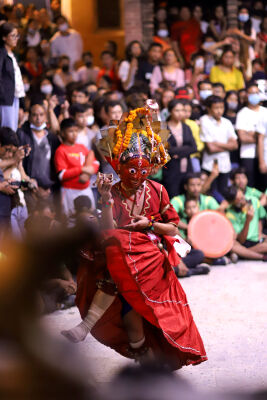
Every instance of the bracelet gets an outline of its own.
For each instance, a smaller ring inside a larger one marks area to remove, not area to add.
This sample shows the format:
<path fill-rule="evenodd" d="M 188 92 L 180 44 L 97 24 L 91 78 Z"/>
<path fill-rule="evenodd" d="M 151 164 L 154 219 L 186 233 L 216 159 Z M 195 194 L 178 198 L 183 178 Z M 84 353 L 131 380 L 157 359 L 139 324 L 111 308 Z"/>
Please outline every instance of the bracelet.
<path fill-rule="evenodd" d="M 154 216 L 150 216 L 148 217 L 147 217 L 149 221 L 147 229 L 149 229 L 153 231 L 154 229 L 155 218 Z"/>
<path fill-rule="evenodd" d="M 111 199 L 109 200 L 104 203 L 102 203 L 102 207 L 108 208 L 113 206 L 114 201 L 112 200 L 114 199 Z"/>

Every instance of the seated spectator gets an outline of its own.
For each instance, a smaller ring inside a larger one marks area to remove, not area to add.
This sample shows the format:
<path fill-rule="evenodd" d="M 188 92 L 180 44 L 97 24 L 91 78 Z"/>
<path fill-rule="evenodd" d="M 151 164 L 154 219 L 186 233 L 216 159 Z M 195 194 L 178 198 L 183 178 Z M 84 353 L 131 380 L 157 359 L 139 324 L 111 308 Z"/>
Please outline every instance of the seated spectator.
<path fill-rule="evenodd" d="M 170 89 L 174 90 L 181 86 L 184 86 L 185 82 L 185 76 L 184 72 L 181 68 L 177 67 L 177 59 L 175 53 L 172 49 L 168 49 L 163 55 L 163 59 L 164 65 L 162 66 L 156 66 L 153 70 L 150 82 L 150 90 L 153 95 L 156 91 L 161 92 L 165 89 Z"/>
<path fill-rule="evenodd" d="M 190 8 L 187 6 L 182 6 L 179 14 L 180 20 L 174 23 L 171 27 L 171 34 L 172 46 L 174 49 L 180 62 L 182 57 L 186 65 L 189 65 L 191 55 L 199 50 L 201 42 L 201 37 L 202 35 L 199 22 L 192 17 Z"/>
<path fill-rule="evenodd" d="M 184 185 L 185 193 L 174 197 L 171 199 L 171 203 L 179 215 L 180 219 L 178 226 L 181 230 L 187 231 L 188 223 L 187 219 L 187 215 L 185 211 L 185 203 L 186 199 L 193 199 L 197 201 L 199 209 L 199 211 L 208 210 L 215 210 L 219 209 L 219 205 L 213 197 L 202 194 L 202 184 L 201 179 L 199 173 L 192 173 L 187 175 Z"/>
<path fill-rule="evenodd" d="M 136 82 L 140 82 L 145 83 L 149 85 L 152 74 L 154 67 L 158 65 L 161 61 L 162 57 L 162 47 L 163 46 L 158 43 L 153 42 L 150 45 L 147 52 L 147 57 L 145 60 L 141 60 L 139 63 L 138 68 L 136 75 Z"/>
<path fill-rule="evenodd" d="M 62 121 L 60 126 L 61 130 L 60 132 L 62 143 L 56 151 L 55 158 L 55 165 L 61 185 L 61 198 L 63 211 L 68 218 L 73 214 L 74 208 L 73 200 L 81 195 L 85 195 L 89 197 L 94 208 L 95 204 L 95 200 L 90 185 L 90 177 L 98 172 L 99 164 L 95 158 L 93 150 L 88 150 L 85 146 L 76 143 L 78 132 L 77 125 L 73 119 L 69 118 Z"/>
<path fill-rule="evenodd" d="M 70 66 L 70 60 L 68 56 L 64 55 L 62 55 L 59 60 L 58 67 L 59 67 L 55 74 L 54 73 L 53 80 L 54 84 L 63 89 L 65 89 L 68 84 L 72 82 L 77 81 L 77 76 L 75 72 L 71 71 Z"/>
<path fill-rule="evenodd" d="M 83 84 L 90 81 L 95 83 L 96 82 L 99 71 L 99 67 L 93 65 L 93 56 L 91 52 L 84 52 L 82 56 L 82 60 L 84 64 L 84 65 L 80 67 L 77 71 L 77 78 L 79 82 L 80 80 Z"/>
<path fill-rule="evenodd" d="M 234 66 L 234 60 L 235 54 L 231 48 L 226 48 L 223 52 L 218 65 L 212 67 L 210 74 L 210 81 L 213 83 L 221 82 L 224 85 L 225 91 L 234 90 L 238 90 L 243 89 L 245 85 L 243 76 L 241 72 Z"/>
<path fill-rule="evenodd" d="M 231 180 L 234 186 L 235 186 L 239 189 L 242 190 L 245 195 L 246 198 L 249 199 L 252 197 L 256 197 L 260 201 L 261 205 L 265 206 L 266 202 L 266 197 L 264 193 L 255 188 L 249 187 L 248 185 L 248 181 L 247 174 L 245 168 L 241 167 L 234 169 L 231 173 Z"/>
<path fill-rule="evenodd" d="M 202 105 L 203 111 L 205 108 L 205 100 L 210 96 L 213 94 L 213 90 L 211 82 L 208 80 L 204 80 L 199 82 L 198 81 L 197 88 L 198 86 L 198 91 L 201 107 Z"/>
<path fill-rule="evenodd" d="M 41 36 L 42 40 L 46 40 L 49 41 L 55 33 L 56 29 L 56 25 L 55 24 L 51 22 L 51 19 L 48 10 L 45 8 L 41 8 L 43 9 L 40 9 L 39 13 L 40 31 Z"/>
<path fill-rule="evenodd" d="M 126 59 L 121 62 L 118 71 L 118 75 L 121 81 L 122 86 L 124 90 L 127 90 L 134 85 L 136 73 L 138 69 L 138 63 L 141 58 L 144 54 L 144 50 L 140 42 L 136 41 L 131 41 L 127 46 L 125 51 Z"/>
<path fill-rule="evenodd" d="M 111 90 L 117 90 L 119 87 L 119 79 L 117 74 L 117 70 L 114 56 L 111 52 L 107 51 L 102 51 L 101 56 L 102 68 L 99 70 L 97 78 L 97 85 L 100 86 L 100 81 L 103 76 L 107 76 L 111 81 Z"/>
<path fill-rule="evenodd" d="M 252 74 L 251 81 L 253 82 L 259 80 L 265 80 L 267 79 L 267 75 L 264 70 L 264 63 L 258 58 L 257 58 L 252 61 Z"/>
<path fill-rule="evenodd" d="M 50 41 L 51 45 L 51 53 L 52 57 L 57 59 L 65 54 L 69 58 L 69 62 L 70 70 L 72 70 L 76 62 L 82 58 L 83 44 L 81 36 L 78 32 L 70 28 L 67 18 L 61 15 L 56 17 L 55 22 L 57 26 L 58 32 L 57 31 Z"/>
<path fill-rule="evenodd" d="M 248 104 L 244 107 L 237 113 L 236 126 L 235 126 L 237 131 L 240 143 L 240 157 L 241 165 L 246 169 L 248 178 L 248 182 L 249 186 L 254 187 L 256 183 L 257 160 L 256 147 L 257 139 L 256 126 L 262 122 L 265 118 L 266 108 L 260 105 L 261 99 L 258 87 L 256 83 L 250 83 L 247 88 Z"/>
<path fill-rule="evenodd" d="M 170 113 L 170 117 L 168 123 L 168 128 L 171 134 L 168 140 L 169 144 L 169 149 L 168 149 L 171 159 L 163 168 L 163 183 L 168 192 L 170 198 L 171 198 L 177 195 L 181 192 L 182 182 L 188 172 L 192 172 L 192 166 L 190 158 L 191 153 L 196 153 L 197 147 L 193 137 L 192 132 L 188 125 L 182 122 L 184 119 L 184 105 L 182 100 L 174 99 L 169 104 L 168 108 Z"/>
<path fill-rule="evenodd" d="M 217 189 L 222 195 L 228 184 L 229 176 L 231 168 L 230 156 L 230 152 L 238 148 L 237 139 L 233 126 L 230 121 L 223 117 L 222 116 L 224 112 L 224 101 L 219 97 L 213 95 L 207 98 L 206 102 L 208 114 L 201 117 L 200 121 L 201 127 L 200 139 L 204 142 L 205 146 L 202 163 L 202 169 L 208 172 L 211 172 L 213 167 L 214 161 L 218 162 L 219 172 L 218 176 L 212 185 L 212 189 Z"/>
<path fill-rule="evenodd" d="M 225 89 L 223 84 L 219 82 L 215 83 L 213 83 L 212 86 L 213 95 L 217 96 L 223 99 L 225 99 L 225 95 L 226 95 Z"/>
<path fill-rule="evenodd" d="M 225 214 L 232 224 L 236 234 L 236 241 L 233 247 L 233 251 L 243 258 L 267 261 L 267 239 L 262 237 L 262 219 L 266 219 L 266 212 L 260 204 L 260 201 L 255 197 L 247 198 L 242 190 L 239 189 L 234 186 L 230 186 L 226 191 L 225 196 L 230 205 Z"/>

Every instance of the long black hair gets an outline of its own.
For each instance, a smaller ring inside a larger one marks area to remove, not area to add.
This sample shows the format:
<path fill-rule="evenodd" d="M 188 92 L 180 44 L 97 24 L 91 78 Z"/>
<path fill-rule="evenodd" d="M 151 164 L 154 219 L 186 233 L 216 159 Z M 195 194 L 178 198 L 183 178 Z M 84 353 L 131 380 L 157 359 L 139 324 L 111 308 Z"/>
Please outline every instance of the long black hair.
<path fill-rule="evenodd" d="M 15 24 L 8 22 L 4 22 L 4 23 L 0 25 L 0 45 L 2 48 L 5 44 L 3 38 L 8 36 L 14 29 L 17 29 L 15 25 Z"/>
<path fill-rule="evenodd" d="M 141 49 L 141 53 L 139 57 L 140 59 L 144 58 L 144 49 L 142 45 L 139 41 L 135 40 L 132 40 L 127 46 L 125 50 L 125 52 L 126 60 L 130 62 L 132 60 L 133 54 L 132 56 L 132 51 L 131 49 L 134 44 L 138 44 L 139 45 Z"/>

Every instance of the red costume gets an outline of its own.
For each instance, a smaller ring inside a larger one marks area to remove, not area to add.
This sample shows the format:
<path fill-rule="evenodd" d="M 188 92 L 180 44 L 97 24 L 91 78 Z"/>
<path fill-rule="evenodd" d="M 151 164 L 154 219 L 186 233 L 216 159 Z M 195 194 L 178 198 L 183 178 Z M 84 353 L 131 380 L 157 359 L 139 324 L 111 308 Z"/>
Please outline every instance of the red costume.
<path fill-rule="evenodd" d="M 155 355 L 160 355 L 168 361 L 174 370 L 185 365 L 201 363 L 207 359 L 204 347 L 190 310 L 186 296 L 171 266 L 179 265 L 179 258 L 173 247 L 175 237 L 155 234 L 154 230 L 133 231 L 126 227 L 135 220 L 134 211 L 135 203 L 141 209 L 137 214 L 155 222 L 170 223 L 177 226 L 179 218 L 169 200 L 168 194 L 163 186 L 146 178 L 150 171 L 151 163 L 148 159 L 146 147 L 150 144 L 145 133 L 129 138 L 129 124 L 127 124 L 129 145 L 130 149 L 121 152 L 119 173 L 122 181 L 112 187 L 112 197 L 114 201 L 113 215 L 117 228 L 105 232 L 105 261 L 100 257 L 94 258 L 100 265 L 96 266 L 94 261 L 89 261 L 85 253 L 77 277 L 78 289 L 76 301 L 82 317 L 85 318 L 96 290 L 96 269 L 103 272 L 106 266 L 117 287 L 119 293 L 136 312 L 143 317 L 146 342 Z M 121 318 L 122 302 L 118 296 L 102 317 L 94 326 L 91 332 L 97 340 L 111 347 L 126 357 L 130 357 L 129 350 L 129 340 Z M 156 148 L 154 143 L 153 150 L 154 161 L 158 157 L 159 162 L 165 163 L 167 159 L 167 152 L 156 153 Z M 133 201 L 124 190 L 124 184 L 128 187 L 136 187 Z M 156 129 L 159 125 L 148 122 L 149 126 Z M 162 146 L 159 136 L 155 134 L 155 140 Z M 117 142 L 117 148 L 122 147 L 121 142 Z M 119 139 L 121 130 L 117 130 Z"/>

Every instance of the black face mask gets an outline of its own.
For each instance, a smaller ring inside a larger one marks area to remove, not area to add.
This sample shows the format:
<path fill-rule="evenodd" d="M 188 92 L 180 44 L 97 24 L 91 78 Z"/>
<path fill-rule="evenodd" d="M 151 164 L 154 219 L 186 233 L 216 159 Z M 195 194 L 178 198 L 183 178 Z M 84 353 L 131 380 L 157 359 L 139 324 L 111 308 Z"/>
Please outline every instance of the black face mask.
<path fill-rule="evenodd" d="M 69 65 L 63 65 L 62 67 L 62 71 L 66 73 L 69 72 Z"/>
<path fill-rule="evenodd" d="M 91 61 L 87 61 L 85 64 L 87 68 L 90 68 L 92 66 L 92 62 Z"/>

